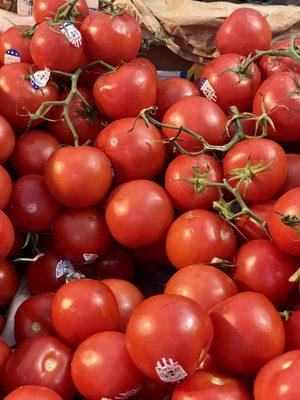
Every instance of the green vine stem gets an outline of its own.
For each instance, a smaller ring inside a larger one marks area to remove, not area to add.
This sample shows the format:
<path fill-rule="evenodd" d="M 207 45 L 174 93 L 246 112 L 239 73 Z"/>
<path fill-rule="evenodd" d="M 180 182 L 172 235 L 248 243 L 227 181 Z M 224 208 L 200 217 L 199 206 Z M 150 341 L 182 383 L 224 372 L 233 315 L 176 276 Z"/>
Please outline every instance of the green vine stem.
<path fill-rule="evenodd" d="M 56 24 L 61 22 L 62 21 L 70 21 L 75 23 L 76 21 L 76 17 L 81 16 L 79 15 L 81 14 L 76 11 L 76 6 L 79 0 L 72 0 L 59 6 L 56 14 L 54 18 L 48 21 L 52 24 Z"/>
<path fill-rule="evenodd" d="M 102 12 L 109 14 L 113 16 L 117 16 L 123 14 L 124 12 L 121 8 L 113 4 L 113 2 L 108 0 L 98 0 L 98 9 L 101 13 Z"/>

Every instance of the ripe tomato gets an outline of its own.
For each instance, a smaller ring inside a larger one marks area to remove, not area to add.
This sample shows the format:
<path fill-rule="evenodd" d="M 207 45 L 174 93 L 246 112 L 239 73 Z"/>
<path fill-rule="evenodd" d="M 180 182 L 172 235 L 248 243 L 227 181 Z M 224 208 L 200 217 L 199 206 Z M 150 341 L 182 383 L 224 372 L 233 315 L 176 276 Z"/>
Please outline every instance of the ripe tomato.
<path fill-rule="evenodd" d="M 78 345 L 90 336 L 99 332 L 113 330 L 118 330 L 120 323 L 120 316 L 117 301 L 111 290 L 104 284 L 99 281 L 90 279 L 82 279 L 69 282 L 61 287 L 56 293 L 52 304 L 51 311 L 52 324 L 57 334 L 67 343 L 71 345 Z"/>
<path fill-rule="evenodd" d="M 18 52 L 20 58 L 20 62 L 23 62 L 31 64 L 33 63 L 30 52 L 30 38 L 26 37 L 26 35 L 21 31 L 30 27 L 24 25 L 22 26 L 13 26 L 1 33 L 0 38 L 0 64 L 2 65 L 7 63 L 5 55 L 8 50 L 14 50 Z"/>
<path fill-rule="evenodd" d="M 216 36 L 216 41 L 220 54 L 233 53 L 242 55 L 247 57 L 249 54 L 254 55 L 256 50 L 266 50 L 269 48 L 272 38 L 272 31 L 266 19 L 257 11 L 248 7 L 244 7 L 236 10 L 228 17 L 219 29 Z"/>
<path fill-rule="evenodd" d="M 244 375 L 253 375 L 268 361 L 282 353 L 284 349 L 285 341 L 283 324 L 277 311 L 270 301 L 266 297 L 261 294 L 252 292 L 244 292 L 231 297 L 216 305 L 210 312 L 214 327 L 214 337 L 210 353 L 217 363 L 230 370 L 236 373 Z"/>
<path fill-rule="evenodd" d="M 155 66 L 149 59 L 141 57 L 137 57 L 139 58 L 133 58 L 135 59 L 131 60 L 131 63 L 135 63 L 141 65 L 142 65 L 149 69 L 152 73 L 156 80 L 158 76 L 157 71 Z M 159 85 L 159 82 L 158 83 Z"/>
<path fill-rule="evenodd" d="M 210 346 L 212 340 L 213 332 L 211 321 L 207 313 L 194 301 L 188 298 L 181 296 L 164 294 L 151 297 L 140 304 L 133 313 L 129 321 L 126 332 L 126 342 L 129 353 L 134 362 L 137 366 L 147 377 L 157 381 L 162 381 L 168 383 L 175 383 L 194 373 L 199 363 L 205 356 Z M 171 337 L 177 340 L 170 340 Z"/>
<path fill-rule="evenodd" d="M 25 385 L 25 386 L 18 388 L 12 392 L 7 396 L 6 396 L 4 400 L 26 400 L 30 398 L 30 400 L 63 400 L 62 397 L 52 390 L 44 387 L 36 386 Z"/>
<path fill-rule="evenodd" d="M 48 232 L 50 229 L 54 220 L 57 216 L 61 208 L 60 204 L 53 198 L 48 188 L 42 175 L 26 175 L 18 179 L 14 184 L 11 198 L 9 206 L 8 213 L 13 223 L 18 229 L 36 232 Z"/>
<path fill-rule="evenodd" d="M 287 320 L 284 320 L 284 324 L 286 343 L 285 349 L 287 351 L 300 349 L 300 311 L 294 311 L 288 318 Z"/>
<path fill-rule="evenodd" d="M 286 179 L 287 171 L 287 162 L 285 153 L 282 147 L 274 141 L 266 139 L 255 138 L 248 140 L 244 140 L 238 143 L 230 149 L 224 157 L 223 164 L 224 176 L 230 183 L 235 188 L 242 176 L 246 178 L 240 188 L 240 193 L 246 201 L 256 202 L 254 203 L 265 201 L 269 199 L 278 192 Z"/>
<path fill-rule="evenodd" d="M 33 15 L 36 22 L 41 22 L 45 21 L 49 19 L 53 19 L 55 16 L 59 7 L 60 6 L 67 3 L 67 0 L 35 0 L 33 4 Z M 78 0 L 74 8 L 77 13 L 79 14 L 77 20 L 81 21 L 87 16 L 89 12 L 88 7 L 86 0 Z"/>
<path fill-rule="evenodd" d="M 299 173 L 300 165 L 300 155 L 298 154 L 286 154 L 287 164 L 287 174 L 286 179 L 284 183 L 279 192 L 280 196 L 284 194 L 286 192 L 297 187 L 300 187 L 300 177 L 298 171 Z"/>
<path fill-rule="evenodd" d="M 0 235 L 1 239 L 0 244 L 0 261 L 2 261 L 10 252 L 14 243 L 14 238 L 15 236 L 13 227 L 8 217 L 0 210 Z"/>
<path fill-rule="evenodd" d="M 157 184 L 151 181 L 145 180 L 134 180 L 126 183 L 118 187 L 112 192 L 107 202 L 105 216 L 110 231 L 114 238 L 123 245 L 130 248 L 136 248 L 153 244 L 163 238 L 167 231 L 173 219 L 173 208 L 172 204 L 164 190 Z"/>
<path fill-rule="evenodd" d="M 33 385 L 46 387 L 51 389 L 58 393 L 63 399 L 68 400 L 72 399 L 74 394 L 74 388 L 71 376 L 71 362 L 73 355 L 73 351 L 61 341 L 54 337 L 45 335 L 41 336 L 37 335 L 29 338 L 18 346 L 7 362 L 4 374 L 4 384 L 5 392 L 8 393 L 21 386 L 28 385 Z"/>
<path fill-rule="evenodd" d="M 19 278 L 15 268 L 13 264 L 7 260 L 0 261 L 0 306 L 3 307 L 7 306 L 11 301 L 17 291 L 19 284 Z"/>
<path fill-rule="evenodd" d="M 117 68 L 112 72 L 101 76 L 97 79 L 94 85 L 93 92 L 94 97 L 99 110 L 112 120 L 128 117 L 137 117 L 142 109 L 155 105 L 157 86 L 157 80 L 150 69 L 145 66 L 135 62 L 135 63 L 124 64 Z M 110 40 L 110 47 L 111 45 L 111 37 Z"/>
<path fill-rule="evenodd" d="M 87 16 L 81 25 L 80 30 L 82 34 L 83 42 L 85 51 L 88 57 L 91 61 L 102 60 L 107 63 L 116 66 L 122 61 L 125 62 L 129 62 L 136 57 L 140 47 L 142 37 L 140 25 L 135 18 L 127 14 L 123 14 L 115 16 L 104 13 L 98 12 Z"/>
<path fill-rule="evenodd" d="M 98 149 L 86 146 L 80 147 L 69 147 L 59 148 L 49 159 L 45 166 L 45 180 L 53 196 L 62 204 L 68 207 L 80 208 L 93 206 L 100 202 L 106 194 L 110 186 L 112 179 L 112 173 L 110 160 L 103 152 Z"/>
<path fill-rule="evenodd" d="M 209 209 L 213 207 L 213 202 L 219 199 L 219 193 L 217 187 L 205 187 L 205 180 L 212 182 L 223 182 L 223 173 L 221 164 L 213 157 L 207 154 L 203 154 L 198 156 L 180 155 L 175 158 L 168 166 L 165 177 L 165 188 L 174 205 L 179 211 L 183 212 L 195 209 Z"/>
<path fill-rule="evenodd" d="M 11 196 L 12 190 L 12 181 L 10 176 L 5 168 L 0 165 L 0 209 L 5 209 L 7 206 L 9 202 Z"/>
<path fill-rule="evenodd" d="M 147 126 L 144 121 L 140 119 L 135 122 L 135 118 L 124 118 L 113 122 L 104 128 L 97 137 L 95 142 L 95 146 L 104 152 L 110 158 L 115 174 L 114 179 L 115 183 L 121 183 L 132 180 L 139 179 L 152 179 L 161 171 L 164 165 L 166 157 L 166 148 L 163 142 L 162 136 L 158 129 L 153 125 Z"/>
<path fill-rule="evenodd" d="M 80 344 L 75 353 L 72 363 L 72 377 L 77 390 L 88 400 L 96 400 L 105 398 L 109 398 L 113 399 L 131 397 L 130 394 L 136 393 L 144 378 L 142 374 L 134 364 L 130 357 L 126 348 L 125 339 L 125 335 L 119 332 L 104 332 L 93 335 Z M 93 363 L 86 363 L 87 359 L 92 359 Z"/>
<path fill-rule="evenodd" d="M 0 164 L 4 164 L 10 156 L 13 151 L 15 144 L 15 136 L 13 131 L 10 125 L 5 118 L 1 115 L 0 116 Z"/>
<path fill-rule="evenodd" d="M 171 226 L 167 235 L 167 239 L 166 246 L 167 254 L 172 264 L 178 269 L 185 267 L 192 264 L 211 262 L 214 257 L 230 260 L 234 254 L 236 249 L 236 240 L 235 235 L 231 227 L 224 219 L 212 212 L 204 210 L 193 210 L 183 214 L 174 221 Z"/>
<path fill-rule="evenodd" d="M 10 348 L 5 341 L 0 338 L 0 391 L 2 395 L 2 389 L 4 381 L 3 380 L 3 375 L 4 373 L 5 367 L 9 358 L 10 358 L 11 353 L 11 349 Z"/>
<path fill-rule="evenodd" d="M 165 288 L 164 294 L 175 294 L 184 296 L 192 299 L 201 305 L 204 310 L 208 312 L 216 305 L 227 298 L 232 296 L 238 293 L 238 289 L 232 279 L 222 271 L 216 268 L 202 264 L 195 264 L 183 268 L 175 273 L 168 282 Z"/>

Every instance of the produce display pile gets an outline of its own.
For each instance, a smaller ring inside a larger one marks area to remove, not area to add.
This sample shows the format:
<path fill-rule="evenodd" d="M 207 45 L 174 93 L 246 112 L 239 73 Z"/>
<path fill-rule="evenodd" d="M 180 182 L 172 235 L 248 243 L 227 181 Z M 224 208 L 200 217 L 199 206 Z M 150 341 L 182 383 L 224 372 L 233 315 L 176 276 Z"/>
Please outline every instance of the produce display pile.
<path fill-rule="evenodd" d="M 155 66 L 146 58 L 139 22 L 109 1 L 100 0 L 100 11 L 90 14 L 85 0 L 35 0 L 34 5 L 35 26 L 13 26 L 0 34 L 0 251 L 0 332 L 7 332 L 9 319 L 13 319 L 14 346 L 0 339 L 0 398 L 7 400 L 122 400 L 130 398 L 140 400 L 300 400 L 300 392 L 300 152 L 300 36 L 274 42 L 267 20 L 252 8 L 240 8 L 228 17 L 216 34 L 216 42 L 220 55 L 204 67 L 202 77 L 194 83 L 181 78 L 158 80 Z M 32 293 L 12 315 L 20 283 Z"/>

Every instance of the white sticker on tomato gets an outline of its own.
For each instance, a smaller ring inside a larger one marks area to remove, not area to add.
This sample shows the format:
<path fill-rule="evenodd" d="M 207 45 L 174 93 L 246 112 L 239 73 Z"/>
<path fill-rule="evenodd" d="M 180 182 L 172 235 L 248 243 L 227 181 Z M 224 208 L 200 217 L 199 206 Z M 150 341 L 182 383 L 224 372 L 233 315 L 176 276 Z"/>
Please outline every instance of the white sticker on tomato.
<path fill-rule="evenodd" d="M 71 273 L 67 275 L 66 276 L 66 283 L 68 283 L 72 281 L 77 280 L 84 279 L 85 277 L 86 276 L 82 273 L 78 272 L 74 272 L 72 273 Z"/>
<path fill-rule="evenodd" d="M 6 51 L 4 55 L 4 64 L 6 64 L 17 63 L 21 61 L 21 59 L 20 55 L 18 51 L 14 49 L 10 49 Z"/>
<path fill-rule="evenodd" d="M 67 260 L 63 259 L 59 261 L 56 266 L 56 279 L 58 279 L 61 277 L 75 272 L 75 270 L 73 266 L 69 260 Z"/>
<path fill-rule="evenodd" d="M 84 252 L 83 257 L 85 261 L 84 264 L 90 264 L 97 260 L 100 257 L 97 254 L 85 253 Z"/>
<path fill-rule="evenodd" d="M 44 88 L 47 84 L 50 78 L 51 73 L 49 69 L 47 68 L 43 69 L 45 70 L 40 70 L 30 75 L 30 80 L 31 86 L 35 89 L 39 89 Z"/>
<path fill-rule="evenodd" d="M 105 398 L 103 397 L 99 400 L 126 400 L 135 395 L 139 392 L 140 388 L 139 386 L 139 388 L 127 391 L 116 396 L 112 398 Z"/>
<path fill-rule="evenodd" d="M 71 44 L 78 48 L 82 46 L 82 36 L 80 31 L 70 22 L 65 22 L 60 28 L 61 31 L 69 41 Z"/>
<path fill-rule="evenodd" d="M 186 372 L 178 362 L 170 358 L 162 358 L 161 360 L 156 363 L 156 367 L 155 368 L 156 372 L 161 380 L 162 381 L 166 383 L 177 383 L 187 377 L 187 373 Z"/>
<path fill-rule="evenodd" d="M 217 97 L 214 89 L 208 80 L 209 79 L 203 78 L 200 81 L 200 89 L 203 94 L 206 98 L 215 102 L 217 99 Z"/>

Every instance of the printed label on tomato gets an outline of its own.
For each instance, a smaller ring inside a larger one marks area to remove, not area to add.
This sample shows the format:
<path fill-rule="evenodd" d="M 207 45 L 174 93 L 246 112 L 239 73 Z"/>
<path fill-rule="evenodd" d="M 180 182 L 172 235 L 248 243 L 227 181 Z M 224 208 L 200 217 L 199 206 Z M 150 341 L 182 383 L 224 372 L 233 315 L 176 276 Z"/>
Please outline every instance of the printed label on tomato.
<path fill-rule="evenodd" d="M 21 61 L 21 59 L 20 55 L 18 51 L 14 49 L 10 49 L 6 51 L 4 55 L 4 64 L 9 64 L 19 62 Z"/>
<path fill-rule="evenodd" d="M 215 102 L 217 99 L 217 97 L 214 89 L 206 78 L 201 78 L 199 86 L 201 91 L 206 98 Z"/>
<path fill-rule="evenodd" d="M 177 383 L 183 379 L 187 376 L 186 372 L 178 362 L 170 358 L 162 358 L 161 360 L 156 363 L 156 365 L 155 369 L 158 375 L 161 380 L 162 381 L 166 383 Z"/>
<path fill-rule="evenodd" d="M 129 391 L 127 391 L 124 393 L 122 393 L 117 396 L 113 398 L 103 398 L 103 397 L 99 400 L 126 400 L 135 395 L 139 392 L 140 388 L 140 387 Z"/>
<path fill-rule="evenodd" d="M 73 272 L 67 275 L 66 276 L 66 283 L 68 283 L 75 280 L 84 279 L 85 277 L 85 275 L 79 272 Z"/>
<path fill-rule="evenodd" d="M 75 272 L 75 270 L 73 266 L 69 260 L 62 259 L 57 263 L 56 270 L 56 279 L 58 279 L 62 276 L 70 274 Z"/>
<path fill-rule="evenodd" d="M 79 30 L 70 22 L 65 22 L 60 28 L 61 31 L 69 41 L 71 44 L 78 48 L 82 46 L 82 36 Z"/>
<path fill-rule="evenodd" d="M 100 257 L 96 254 L 85 253 L 84 252 L 83 257 L 85 261 L 84 264 L 90 264 L 97 260 Z"/>
<path fill-rule="evenodd" d="M 43 69 L 45 70 L 40 70 L 30 75 L 30 82 L 32 87 L 37 90 L 38 89 L 40 89 L 46 86 L 50 78 L 51 73 L 49 69 L 47 68 Z"/>

